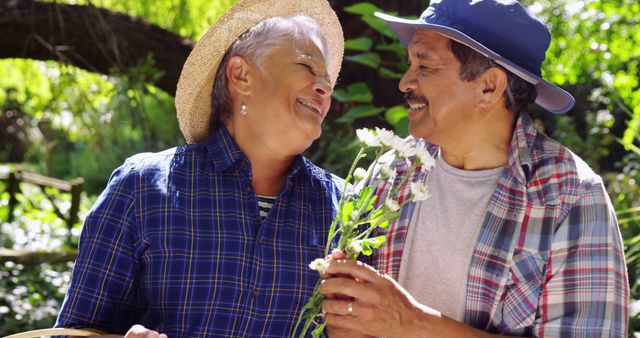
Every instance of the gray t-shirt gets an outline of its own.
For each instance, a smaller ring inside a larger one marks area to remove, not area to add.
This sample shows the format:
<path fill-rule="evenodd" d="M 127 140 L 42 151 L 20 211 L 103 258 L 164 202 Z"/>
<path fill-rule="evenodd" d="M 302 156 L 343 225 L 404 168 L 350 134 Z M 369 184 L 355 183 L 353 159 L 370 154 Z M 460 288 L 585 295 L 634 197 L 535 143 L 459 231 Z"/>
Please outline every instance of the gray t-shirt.
<path fill-rule="evenodd" d="M 403 252 L 398 281 L 417 301 L 428 306 L 457 321 L 464 321 L 466 288 L 472 254 L 489 201 L 504 167 L 477 171 L 466 171 L 451 166 L 438 156 L 435 166 L 426 178 L 426 185 L 431 197 L 418 203 L 415 207 L 410 224 Z"/>

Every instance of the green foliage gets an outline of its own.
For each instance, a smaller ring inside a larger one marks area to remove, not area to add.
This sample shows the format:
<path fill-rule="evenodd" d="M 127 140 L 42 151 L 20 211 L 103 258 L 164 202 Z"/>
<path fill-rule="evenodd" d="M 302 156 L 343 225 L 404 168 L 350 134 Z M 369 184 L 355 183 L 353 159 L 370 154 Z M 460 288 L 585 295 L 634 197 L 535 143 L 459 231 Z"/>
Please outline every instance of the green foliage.
<path fill-rule="evenodd" d="M 344 58 L 345 65 L 352 63 L 364 66 L 377 73 L 379 77 L 386 78 L 399 79 L 407 68 L 404 47 L 387 24 L 377 18 L 373 14 L 384 10 L 371 3 L 361 2 L 342 8 L 344 12 L 354 14 L 376 33 L 376 44 L 371 37 L 346 37 L 345 46 L 346 54 Z M 399 105 L 389 112 L 388 108 L 373 105 L 374 94 L 368 85 L 364 82 L 346 83 L 346 89 L 337 88 L 332 97 L 338 101 L 353 103 L 336 122 L 351 125 L 355 120 L 372 117 L 378 117 L 385 121 L 393 126 L 397 134 L 406 136 L 408 121 L 406 117 L 406 109 L 403 116 L 396 114 L 403 109 Z M 385 61 L 385 53 L 391 53 L 393 61 Z"/>
<path fill-rule="evenodd" d="M 122 74 L 118 76 L 108 76 L 93 74 L 74 67 L 56 63 L 25 60 L 0 60 L 0 73 L 7 72 L 12 76 L 0 78 L 0 105 L 4 110 L 17 108 L 30 118 L 29 133 L 32 144 L 26 160 L 39 166 L 37 171 L 50 176 L 69 179 L 80 176 L 86 179 L 86 190 L 96 193 L 102 190 L 111 172 L 127 157 L 137 152 L 159 150 L 181 143 L 182 137 L 178 129 L 173 98 L 162 91 L 145 83 L 143 79 L 153 78 L 157 72 L 152 65 L 153 60 L 149 59 L 131 70 L 131 74 Z"/>
<path fill-rule="evenodd" d="M 0 316 L 2 320 L 0 327 L 0 337 L 23 331 L 49 327 L 53 326 L 70 280 L 72 264 L 68 262 L 51 264 L 44 262 L 30 267 L 8 261 L 0 264 Z M 77 242 L 80 231 L 80 224 L 75 224 L 70 230 L 67 224 L 56 215 L 51 200 L 44 195 L 38 187 L 24 183 L 20 185 L 22 193 L 17 195 L 19 203 L 13 213 L 15 218 L 12 223 L 7 222 L 9 210 L 9 197 L 6 191 L 6 182 L 0 181 L 0 247 L 5 248 L 36 251 L 67 251 L 77 248 Z M 70 204 L 69 194 L 59 192 L 54 189 L 48 189 L 47 194 L 51 196 L 63 213 L 68 211 Z M 80 219 L 84 218 L 95 198 L 87 198 L 84 194 L 81 200 Z"/>
<path fill-rule="evenodd" d="M 0 327 L 0 336 L 5 336 L 19 332 L 50 327 L 54 324 L 71 277 L 71 263 L 61 263 L 51 264 L 45 263 L 31 267 L 27 267 L 10 261 L 0 265 L 0 316 L 2 320 Z"/>
<path fill-rule="evenodd" d="M 179 0 L 169 1 L 147 0 L 126 1 L 118 0 L 38 0 L 45 2 L 53 2 L 74 4 L 81 5 L 90 5 L 115 11 L 127 14 L 144 20 L 183 36 L 196 40 L 221 16 L 224 11 L 238 0 L 218 0 L 214 1 L 204 0 Z"/>

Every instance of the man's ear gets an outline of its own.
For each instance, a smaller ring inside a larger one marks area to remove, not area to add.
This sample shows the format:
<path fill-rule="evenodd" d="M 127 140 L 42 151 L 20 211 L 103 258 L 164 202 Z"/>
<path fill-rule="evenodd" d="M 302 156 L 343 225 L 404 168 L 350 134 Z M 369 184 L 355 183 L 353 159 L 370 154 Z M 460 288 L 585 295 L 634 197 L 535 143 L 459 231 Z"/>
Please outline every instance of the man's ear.
<path fill-rule="evenodd" d="M 225 69 L 228 81 L 228 86 L 231 93 L 236 93 L 245 96 L 251 95 L 252 89 L 252 82 L 251 65 L 243 57 L 237 56 L 232 56 L 229 60 Z"/>
<path fill-rule="evenodd" d="M 500 67 L 491 67 L 481 74 L 480 74 L 478 78 L 481 90 L 478 102 L 479 106 L 484 107 L 490 107 L 499 104 L 504 105 L 503 99 L 505 90 L 507 89 L 508 79 L 507 71 Z"/>

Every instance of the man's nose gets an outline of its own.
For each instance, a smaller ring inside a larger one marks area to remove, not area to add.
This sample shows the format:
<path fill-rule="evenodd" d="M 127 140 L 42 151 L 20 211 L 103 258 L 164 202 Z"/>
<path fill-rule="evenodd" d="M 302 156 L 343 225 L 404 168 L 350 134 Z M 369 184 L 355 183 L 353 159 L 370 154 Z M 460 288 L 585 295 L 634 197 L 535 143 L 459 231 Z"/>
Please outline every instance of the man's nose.
<path fill-rule="evenodd" d="M 416 71 L 410 66 L 404 74 L 399 83 L 399 89 L 401 92 L 405 92 L 405 93 L 417 88 L 417 83 L 416 74 L 415 76 Z"/>

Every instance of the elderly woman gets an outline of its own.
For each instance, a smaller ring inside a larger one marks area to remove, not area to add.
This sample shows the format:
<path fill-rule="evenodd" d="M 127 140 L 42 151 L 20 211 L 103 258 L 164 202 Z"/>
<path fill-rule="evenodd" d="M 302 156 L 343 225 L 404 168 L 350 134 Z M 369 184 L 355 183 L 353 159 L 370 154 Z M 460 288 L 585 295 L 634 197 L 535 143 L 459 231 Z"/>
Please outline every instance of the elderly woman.
<path fill-rule="evenodd" d="M 300 155 L 321 134 L 321 125 L 329 109 L 332 89 L 339 72 L 343 49 L 341 25 L 326 0 L 285 1 L 277 0 L 247 0 L 236 3 L 198 42 L 185 65 L 178 85 L 176 104 L 181 130 L 189 144 L 159 153 L 134 155 L 114 172 L 107 187 L 86 219 L 71 283 L 56 325 L 67 328 L 89 328 L 128 337 L 292 336 L 297 316 L 317 281 L 317 273 L 308 269 L 307 263 L 322 255 L 329 224 L 335 214 L 341 183 L 329 173 L 317 167 Z"/>

